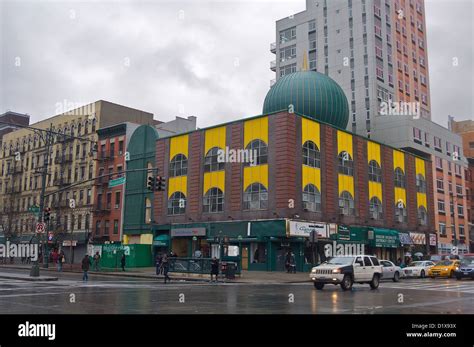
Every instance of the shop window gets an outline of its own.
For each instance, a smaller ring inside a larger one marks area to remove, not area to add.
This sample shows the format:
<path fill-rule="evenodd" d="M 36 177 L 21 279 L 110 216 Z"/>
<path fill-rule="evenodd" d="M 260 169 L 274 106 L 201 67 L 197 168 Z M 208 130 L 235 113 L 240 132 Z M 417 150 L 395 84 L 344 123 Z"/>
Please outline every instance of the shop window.
<path fill-rule="evenodd" d="M 354 199 L 350 193 L 346 191 L 343 191 L 340 196 L 339 199 L 339 204 L 340 214 L 348 216 L 352 216 L 355 215 Z"/>
<path fill-rule="evenodd" d="M 247 187 L 244 193 L 243 199 L 244 203 L 244 210 L 255 210 L 264 209 L 268 208 L 268 192 L 266 188 L 262 184 L 258 183 L 253 183 Z"/>
<path fill-rule="evenodd" d="M 406 183 L 405 176 L 404 172 L 398 167 L 397 167 L 394 172 L 395 177 L 394 179 L 394 183 L 395 187 L 404 188 L 406 187 Z"/>
<path fill-rule="evenodd" d="M 182 154 L 177 154 L 179 155 L 174 156 L 170 162 L 169 167 L 169 177 L 172 177 L 183 176 L 187 175 L 187 171 L 188 161 L 186 156 Z"/>
<path fill-rule="evenodd" d="M 306 141 L 303 146 L 303 164 L 312 167 L 319 168 L 321 167 L 320 152 L 319 148 L 317 146 L 314 142 L 310 141 Z"/>
<path fill-rule="evenodd" d="M 185 195 L 181 192 L 174 192 L 168 200 L 168 215 L 173 215 L 184 214 L 185 212 L 186 203 L 186 199 Z"/>
<path fill-rule="evenodd" d="M 370 200 L 369 211 L 370 209 L 370 217 L 375 220 L 382 220 L 383 218 L 383 212 L 382 203 L 379 198 L 375 197 L 372 197 Z"/>
<path fill-rule="evenodd" d="M 368 168 L 368 175 L 369 181 L 378 182 L 380 183 L 382 180 L 382 171 L 380 165 L 375 160 L 371 160 L 369 163 Z"/>
<path fill-rule="evenodd" d="M 250 252 L 250 262 L 253 263 L 266 263 L 267 255 L 267 251 L 266 244 L 264 243 L 251 243 Z"/>
<path fill-rule="evenodd" d="M 338 156 L 338 160 L 339 164 L 338 167 L 338 171 L 339 173 L 344 175 L 353 176 L 353 160 L 349 153 L 345 151 L 342 151 Z"/>
<path fill-rule="evenodd" d="M 312 184 L 309 184 L 304 187 L 302 200 L 303 202 L 303 207 L 304 209 L 312 212 L 316 212 L 321 211 L 321 194 L 317 188 Z"/>
<path fill-rule="evenodd" d="M 252 161 L 245 161 L 244 166 L 256 165 L 267 164 L 268 162 L 268 147 L 266 143 L 260 140 L 252 140 L 246 147 L 247 153 L 251 153 L 252 159 Z"/>
<path fill-rule="evenodd" d="M 211 172 L 224 170 L 225 163 L 223 162 L 219 162 L 218 159 L 219 150 L 221 150 L 217 147 L 212 147 L 207 153 L 205 157 L 204 166 L 204 172 Z"/>
<path fill-rule="evenodd" d="M 203 212 L 208 213 L 212 213 L 221 212 L 223 211 L 224 197 L 224 193 L 218 188 L 214 187 L 209 189 L 204 196 L 203 201 Z"/>

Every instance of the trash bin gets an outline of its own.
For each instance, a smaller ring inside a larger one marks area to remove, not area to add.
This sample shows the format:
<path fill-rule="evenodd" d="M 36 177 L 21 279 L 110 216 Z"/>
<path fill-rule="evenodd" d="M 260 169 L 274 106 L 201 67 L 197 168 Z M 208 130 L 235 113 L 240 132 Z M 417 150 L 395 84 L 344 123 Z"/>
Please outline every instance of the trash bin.
<path fill-rule="evenodd" d="M 226 265 L 226 272 L 225 270 L 226 279 L 235 279 L 235 276 L 237 268 L 237 263 L 233 262 L 227 262 Z"/>

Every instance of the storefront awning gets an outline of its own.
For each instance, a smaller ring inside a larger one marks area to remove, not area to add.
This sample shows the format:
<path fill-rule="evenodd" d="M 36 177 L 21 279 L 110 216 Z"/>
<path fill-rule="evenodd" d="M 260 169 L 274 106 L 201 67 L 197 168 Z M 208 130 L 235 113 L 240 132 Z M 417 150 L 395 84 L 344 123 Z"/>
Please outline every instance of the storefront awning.
<path fill-rule="evenodd" d="M 398 248 L 400 245 L 399 233 L 395 230 L 379 228 L 370 228 L 368 232 L 369 245 L 373 247 L 388 248 Z"/>
<path fill-rule="evenodd" d="M 399 233 L 399 236 L 400 242 L 402 246 L 409 245 L 413 245 L 413 242 L 409 234 L 407 233 Z"/>
<path fill-rule="evenodd" d="M 163 234 L 155 237 L 153 243 L 154 246 L 168 247 L 169 245 L 170 238 L 169 235 L 165 234 Z"/>

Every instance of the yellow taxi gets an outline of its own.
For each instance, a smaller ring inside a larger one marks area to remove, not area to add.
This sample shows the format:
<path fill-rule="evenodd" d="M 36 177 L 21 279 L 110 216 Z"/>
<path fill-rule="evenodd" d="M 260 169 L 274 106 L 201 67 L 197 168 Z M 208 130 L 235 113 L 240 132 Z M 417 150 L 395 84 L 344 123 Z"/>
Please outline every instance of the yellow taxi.
<path fill-rule="evenodd" d="M 455 271 L 459 268 L 460 264 L 460 260 L 443 260 L 438 262 L 435 266 L 431 267 L 428 271 L 428 276 L 432 278 L 439 277 L 450 277 L 450 278 L 454 277 Z"/>

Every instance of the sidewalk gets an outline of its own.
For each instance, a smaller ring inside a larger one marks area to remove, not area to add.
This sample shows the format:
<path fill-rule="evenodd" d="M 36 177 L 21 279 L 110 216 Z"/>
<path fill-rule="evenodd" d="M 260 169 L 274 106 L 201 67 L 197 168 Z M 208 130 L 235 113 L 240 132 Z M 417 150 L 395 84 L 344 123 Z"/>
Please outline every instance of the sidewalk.
<path fill-rule="evenodd" d="M 262 284 L 272 284 L 299 283 L 310 282 L 309 273 L 301 273 L 291 274 L 284 272 L 243 271 L 241 275 L 236 275 L 235 280 L 227 280 L 220 277 L 224 282 L 235 283 Z M 128 269 L 124 272 L 119 269 L 104 269 L 98 272 L 92 270 L 88 273 L 92 276 L 96 275 L 105 276 L 111 276 L 131 278 L 138 278 L 163 280 L 163 276 L 157 276 L 154 267 L 148 267 L 146 268 L 138 268 Z M 211 279 L 209 274 L 198 274 L 176 273 L 170 272 L 169 274 L 172 280 L 198 281 L 207 282 Z M 0 265 L 0 269 L 18 269 L 27 270 L 31 268 L 31 265 L 17 264 Z M 83 273 L 79 264 L 73 264 L 72 271 L 70 265 L 63 265 L 63 272 Z M 51 274 L 56 272 L 56 268 L 50 265 L 47 269 L 40 267 L 40 272 L 47 272 Z"/>
<path fill-rule="evenodd" d="M 56 277 L 50 276 L 46 276 L 32 277 L 28 275 L 4 272 L 0 272 L 0 278 L 3 279 L 12 279 L 16 280 L 33 281 L 56 281 L 59 279 Z"/>

